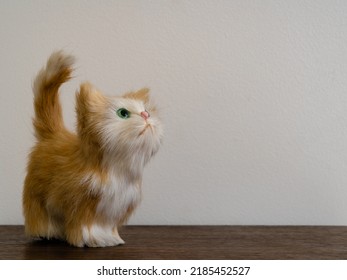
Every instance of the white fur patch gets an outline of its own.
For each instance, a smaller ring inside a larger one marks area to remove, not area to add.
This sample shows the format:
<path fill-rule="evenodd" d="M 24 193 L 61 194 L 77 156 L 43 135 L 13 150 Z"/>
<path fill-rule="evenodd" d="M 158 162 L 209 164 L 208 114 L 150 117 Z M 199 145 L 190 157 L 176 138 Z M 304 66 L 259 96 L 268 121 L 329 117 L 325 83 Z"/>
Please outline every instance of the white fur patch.
<path fill-rule="evenodd" d="M 82 235 L 84 244 L 90 247 L 98 247 L 115 246 L 120 244 L 124 244 L 124 242 L 119 236 L 117 231 L 114 233 L 111 226 L 102 226 L 95 224 L 90 227 L 84 226 L 82 229 Z"/>
<path fill-rule="evenodd" d="M 107 220 L 110 225 L 117 225 L 123 219 L 127 212 L 130 207 L 136 207 L 139 203 L 141 199 L 141 192 L 140 185 L 136 185 L 128 182 L 124 179 L 117 178 L 115 175 L 109 177 L 108 183 L 102 184 L 100 178 L 96 175 L 92 174 L 85 177 L 81 182 L 89 184 L 90 192 L 100 195 L 100 199 L 99 203 L 97 207 L 97 213 L 102 216 Z"/>
<path fill-rule="evenodd" d="M 97 211 L 107 216 L 110 221 L 116 220 L 117 222 L 121 220 L 127 212 L 129 207 L 133 206 L 137 206 L 140 201 L 141 195 L 140 186 L 136 186 L 132 184 L 127 184 L 127 182 L 117 180 L 117 178 L 113 177 L 108 185 L 104 187 L 101 192 L 101 199 L 97 208 Z"/>

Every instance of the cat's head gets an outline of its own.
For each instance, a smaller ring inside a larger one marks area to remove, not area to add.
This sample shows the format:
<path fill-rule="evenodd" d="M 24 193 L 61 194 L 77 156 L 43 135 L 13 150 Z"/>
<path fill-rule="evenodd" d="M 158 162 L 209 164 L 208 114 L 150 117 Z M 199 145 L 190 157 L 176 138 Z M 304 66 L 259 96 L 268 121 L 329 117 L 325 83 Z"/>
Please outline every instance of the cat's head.
<path fill-rule="evenodd" d="M 150 98 L 148 89 L 142 89 L 136 92 L 131 92 L 119 97 L 113 97 L 105 96 L 88 83 L 84 83 L 76 95 L 76 108 L 78 119 L 78 133 L 83 143 L 93 147 L 94 151 L 103 153 L 103 157 L 116 164 L 126 164 L 134 166 L 138 165 L 142 166 L 158 151 L 161 141 L 163 133 L 162 127 L 156 107 L 152 103 Z M 94 150 L 99 148 L 99 151 Z"/>

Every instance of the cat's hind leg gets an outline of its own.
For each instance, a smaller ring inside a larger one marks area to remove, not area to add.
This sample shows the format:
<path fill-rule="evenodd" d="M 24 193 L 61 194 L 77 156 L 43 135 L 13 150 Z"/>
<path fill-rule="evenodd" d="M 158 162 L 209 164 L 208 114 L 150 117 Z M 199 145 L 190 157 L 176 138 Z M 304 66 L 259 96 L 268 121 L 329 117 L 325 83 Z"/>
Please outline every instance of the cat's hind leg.
<path fill-rule="evenodd" d="M 49 231 L 50 225 L 49 217 L 46 209 L 42 205 L 39 201 L 35 200 L 27 200 L 24 204 L 25 227 L 25 231 L 28 236 L 35 237 L 45 238 L 49 239 L 51 237 Z"/>

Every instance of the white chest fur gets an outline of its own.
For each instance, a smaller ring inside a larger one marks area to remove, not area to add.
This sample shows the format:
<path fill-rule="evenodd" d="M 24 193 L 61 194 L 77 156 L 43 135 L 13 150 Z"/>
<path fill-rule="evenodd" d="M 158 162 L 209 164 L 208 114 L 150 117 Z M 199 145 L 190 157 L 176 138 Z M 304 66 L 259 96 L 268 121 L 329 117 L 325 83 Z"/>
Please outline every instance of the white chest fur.
<path fill-rule="evenodd" d="M 100 179 L 94 175 L 89 175 L 86 181 L 89 185 L 90 190 L 91 192 L 99 195 L 100 199 L 96 209 L 98 215 L 105 219 L 109 224 L 118 225 L 118 223 L 124 219 L 124 217 L 128 212 L 130 208 L 135 208 L 139 203 L 141 199 L 141 190 L 140 183 L 136 184 L 132 183 L 127 180 L 123 178 L 119 178 L 114 175 L 110 176 L 106 183 L 102 183 Z"/>

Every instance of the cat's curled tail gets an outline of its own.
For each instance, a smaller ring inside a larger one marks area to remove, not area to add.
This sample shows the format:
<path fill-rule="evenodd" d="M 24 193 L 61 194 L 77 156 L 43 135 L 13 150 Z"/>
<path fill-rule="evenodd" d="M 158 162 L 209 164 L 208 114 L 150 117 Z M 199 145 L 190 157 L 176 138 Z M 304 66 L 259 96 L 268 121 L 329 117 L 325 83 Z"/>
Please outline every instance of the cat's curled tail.
<path fill-rule="evenodd" d="M 46 66 L 37 75 L 33 83 L 34 103 L 35 117 L 33 118 L 33 122 L 35 130 L 35 135 L 39 141 L 40 140 L 51 138 L 55 133 L 61 131 L 64 127 L 61 107 L 59 99 L 59 90 L 60 86 L 71 78 L 72 66 L 75 60 L 73 56 L 67 55 L 61 51 L 57 51 L 52 54 L 48 60 Z"/>

